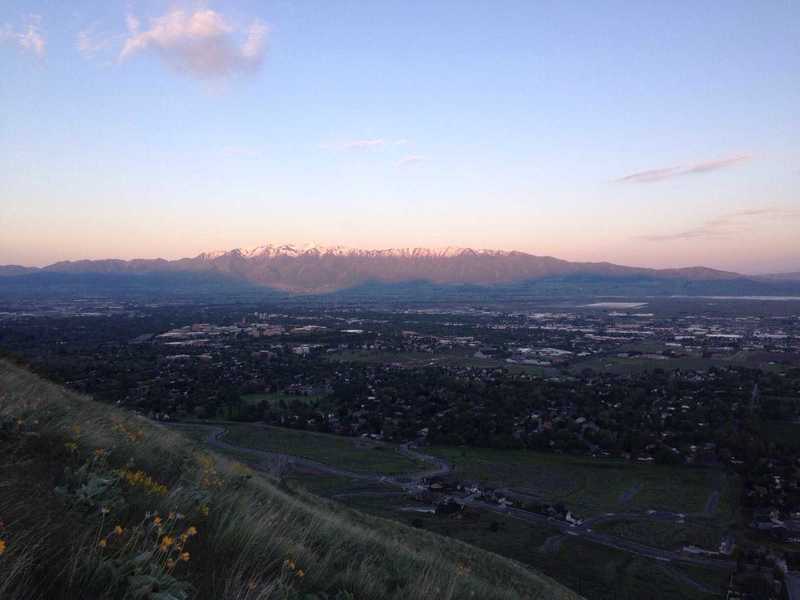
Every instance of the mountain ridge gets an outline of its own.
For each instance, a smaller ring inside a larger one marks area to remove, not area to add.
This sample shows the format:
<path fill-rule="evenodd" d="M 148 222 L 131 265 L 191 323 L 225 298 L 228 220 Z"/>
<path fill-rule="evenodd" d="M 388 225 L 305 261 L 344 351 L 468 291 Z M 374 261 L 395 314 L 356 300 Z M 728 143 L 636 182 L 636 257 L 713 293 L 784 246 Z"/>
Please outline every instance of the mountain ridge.
<path fill-rule="evenodd" d="M 0 266 L 0 276 L 14 276 L 39 273 L 139 274 L 181 272 L 203 272 L 226 275 L 249 283 L 294 293 L 327 293 L 374 281 L 385 283 L 399 283 L 418 280 L 439 284 L 468 284 L 491 285 L 573 275 L 589 275 L 613 277 L 641 277 L 657 279 L 678 279 L 690 281 L 716 281 L 748 278 L 737 273 L 699 266 L 663 269 L 624 266 L 608 262 L 572 262 L 550 256 L 541 256 L 513 250 L 474 249 L 461 247 L 361 249 L 342 246 L 309 246 L 264 244 L 251 249 L 239 248 L 225 251 L 203 252 L 194 257 L 175 259 L 109 259 L 61 261 L 39 268 L 14 265 Z"/>

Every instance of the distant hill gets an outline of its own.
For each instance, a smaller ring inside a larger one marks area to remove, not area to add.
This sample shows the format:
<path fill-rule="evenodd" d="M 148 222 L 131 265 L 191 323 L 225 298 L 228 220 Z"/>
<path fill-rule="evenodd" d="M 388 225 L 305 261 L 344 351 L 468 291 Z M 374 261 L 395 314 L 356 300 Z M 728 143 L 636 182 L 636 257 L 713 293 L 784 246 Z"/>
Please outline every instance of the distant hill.
<path fill-rule="evenodd" d="M 215 454 L 179 434 L 133 414 L 74 394 L 0 359 L 0 450 L 6 458 L 0 491 L 3 524 L 0 528 L 0 596 L 5 600 L 70 600 L 76 598 L 141 598 L 170 600 L 272 598 L 348 600 L 356 597 L 395 600 L 418 598 L 509 600 L 580 600 L 578 595 L 549 578 L 514 561 L 452 539 L 365 514 L 278 483 L 265 474 Z"/>
<path fill-rule="evenodd" d="M 0 277 L 5 276 L 15 276 L 36 272 L 40 269 L 32 267 L 27 267 L 16 265 L 0 265 Z"/>

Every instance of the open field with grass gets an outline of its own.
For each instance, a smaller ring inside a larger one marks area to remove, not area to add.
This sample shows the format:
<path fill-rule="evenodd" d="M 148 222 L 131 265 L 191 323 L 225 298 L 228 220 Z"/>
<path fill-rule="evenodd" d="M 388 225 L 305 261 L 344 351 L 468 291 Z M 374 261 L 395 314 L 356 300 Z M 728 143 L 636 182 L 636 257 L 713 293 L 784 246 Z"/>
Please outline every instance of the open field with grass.
<path fill-rule="evenodd" d="M 605 356 L 595 356 L 573 362 L 570 367 L 571 372 L 578 372 L 586 368 L 598 371 L 621 374 L 633 374 L 659 369 L 672 370 L 676 369 L 704 371 L 713 367 L 722 369 L 732 367 L 758 368 L 768 371 L 780 372 L 782 368 L 775 360 L 790 364 L 793 357 L 754 351 L 742 351 L 730 354 L 716 353 L 709 357 L 704 357 L 696 353 L 691 353 L 684 356 L 672 357 L 650 356 L 643 355 L 651 352 L 657 355 L 666 348 L 662 345 L 653 343 L 625 344 L 612 354 Z M 622 358 L 616 354 L 628 351 L 638 351 L 645 354 Z"/>
<path fill-rule="evenodd" d="M 459 447 L 432 447 L 424 451 L 447 460 L 454 468 L 454 475 L 461 480 L 474 481 L 493 488 L 509 488 L 533 499 L 549 502 L 564 502 L 584 517 L 610 512 L 638 512 L 652 510 L 700 514 L 705 512 L 711 493 L 719 492 L 714 512 L 706 517 L 727 521 L 732 514 L 732 502 L 736 492 L 721 472 L 715 469 L 631 464 L 625 461 L 542 453 L 520 450 L 500 450 Z M 225 441 L 238 446 L 295 455 L 352 471 L 392 475 L 424 470 L 428 465 L 397 453 L 392 445 L 369 440 L 252 424 L 226 422 L 219 425 L 226 427 Z M 208 426 L 194 428 L 182 425 L 180 429 L 201 442 L 208 436 Z M 225 450 L 235 456 L 235 450 Z"/>
<path fill-rule="evenodd" d="M 304 490 L 313 494 L 327 498 L 337 498 L 341 495 L 354 496 L 363 494 L 382 493 L 399 494 L 397 487 L 378 483 L 359 481 L 355 481 L 349 478 L 331 475 L 300 473 L 291 472 L 282 478 L 286 485 L 294 489 Z"/>
<path fill-rule="evenodd" d="M 541 559 L 529 563 L 565 583 L 589 598 L 600 600 L 636 600 L 650 598 L 658 598 L 662 600 L 709 600 L 722 597 L 722 592 L 730 574 L 725 572 L 660 562 L 601 547 L 585 541 L 567 536 L 556 553 L 543 555 Z M 684 580 L 687 576 L 698 586 Z"/>
<path fill-rule="evenodd" d="M 774 363 L 775 355 L 755 352 L 740 352 L 732 354 L 716 354 L 710 357 L 704 357 L 698 354 L 675 357 L 659 356 L 666 346 L 656 343 L 624 344 L 612 354 L 571 360 L 565 369 L 576 374 L 586 368 L 596 371 L 620 374 L 636 374 L 657 369 L 676 369 L 704 371 L 714 367 L 718 368 L 739 367 L 759 368 L 770 371 L 781 371 L 781 366 Z M 503 359 L 487 358 L 475 358 L 473 350 L 454 349 L 447 352 L 391 352 L 347 351 L 333 354 L 327 359 L 332 361 L 377 364 L 391 364 L 409 368 L 437 365 L 448 365 L 481 368 L 505 368 L 511 371 L 541 376 L 551 370 L 560 367 L 548 367 L 507 362 Z M 638 351 L 644 354 L 628 357 L 621 357 L 616 354 L 628 351 Z"/>
<path fill-rule="evenodd" d="M 568 582 L 571 588 L 592 600 L 638 600 L 648 598 L 671 600 L 709 600 L 719 596 L 728 576 L 725 572 L 697 567 L 667 563 L 635 556 L 563 534 L 553 528 L 528 523 L 502 515 L 471 509 L 458 516 L 437 516 L 433 514 L 398 510 L 415 504 L 403 498 L 352 497 L 344 501 L 360 510 L 400 521 L 420 529 L 448 536 L 512 558 L 540 570 L 561 581 Z M 688 583 L 685 578 L 690 579 L 697 584 Z"/>
<path fill-rule="evenodd" d="M 481 368 L 507 368 L 514 371 L 540 375 L 543 371 L 541 366 L 509 363 L 502 359 L 488 358 L 475 358 L 473 349 L 467 350 L 457 348 L 450 351 L 433 353 L 427 352 L 380 352 L 355 350 L 336 353 L 329 357 L 330 361 L 376 364 L 394 364 L 409 368 L 426 366 L 434 364 Z"/>
<path fill-rule="evenodd" d="M 713 367 L 724 368 L 733 364 L 731 360 L 722 358 L 704 358 L 700 356 L 689 356 L 670 358 L 659 358 L 644 356 L 621 357 L 613 355 L 611 356 L 600 356 L 574 362 L 571 366 L 572 372 L 578 372 L 587 368 L 598 371 L 620 374 L 635 374 L 656 369 L 663 369 L 667 370 L 678 369 L 704 371 Z"/>
<path fill-rule="evenodd" d="M 655 510 L 691 513 L 704 512 L 710 494 L 720 486 L 721 472 L 712 469 L 643 465 L 632 464 L 624 461 L 531 452 L 471 448 L 433 447 L 429 452 L 450 462 L 455 467 L 455 476 L 463 480 L 475 481 L 492 488 L 510 488 L 528 495 L 533 499 L 548 502 L 563 502 L 583 516 L 591 516 L 606 512 Z M 727 494 L 727 486 L 722 486 L 721 495 Z"/>
<path fill-rule="evenodd" d="M 622 518 L 618 520 L 603 522 L 592 527 L 596 531 L 607 533 L 648 545 L 669 550 L 679 550 L 686 545 L 693 545 L 709 550 L 717 550 L 722 539 L 726 532 L 726 528 L 718 525 L 711 521 L 703 522 L 699 519 L 694 519 L 688 522 L 678 523 L 674 521 L 640 520 L 629 520 Z"/>
<path fill-rule="evenodd" d="M 326 434 L 261 425 L 225 423 L 226 433 L 223 439 L 229 443 L 248 448 L 294 455 L 356 472 L 395 475 L 424 470 L 427 464 L 409 458 L 399 454 L 394 446 L 361 438 L 351 438 Z"/>
<path fill-rule="evenodd" d="M 459 542 L 356 511 L 309 494 L 289 490 L 242 465 L 201 448 L 185 436 L 115 408 L 96 403 L 47 382 L 7 362 L 0 362 L 0 449 L 2 453 L 0 495 L 4 550 L 0 558 L 0 598 L 64 600 L 79 597 L 148 597 L 162 600 L 207 599 L 280 599 L 425 598 L 571 599 L 578 596 L 549 578 L 508 559 Z"/>
<path fill-rule="evenodd" d="M 209 421 L 202 423 L 178 423 L 169 425 L 199 443 L 205 443 L 214 426 L 225 430 L 222 439 L 229 444 L 246 448 L 301 457 L 343 469 L 360 473 L 396 475 L 424 470 L 427 464 L 398 454 L 395 446 L 359 438 L 351 438 L 320 433 L 247 423 Z M 229 447 L 219 447 L 215 450 L 235 459 L 250 462 L 254 459 L 249 453 Z"/>

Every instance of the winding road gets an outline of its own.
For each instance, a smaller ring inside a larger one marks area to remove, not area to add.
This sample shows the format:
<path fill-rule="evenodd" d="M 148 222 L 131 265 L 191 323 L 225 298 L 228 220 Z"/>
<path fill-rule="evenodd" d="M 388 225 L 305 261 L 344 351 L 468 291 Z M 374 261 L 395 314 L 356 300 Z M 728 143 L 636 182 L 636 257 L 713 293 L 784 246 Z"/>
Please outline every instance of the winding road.
<path fill-rule="evenodd" d="M 559 530 L 562 535 L 580 538 L 608 547 L 667 563 L 673 562 L 731 571 L 736 565 L 735 561 L 719 558 L 698 556 L 653 547 L 614 535 L 593 531 L 592 526 L 605 521 L 624 519 L 665 521 L 683 519 L 686 515 L 669 512 L 631 513 L 609 513 L 588 519 L 577 526 L 539 514 L 508 506 L 493 504 L 468 496 L 456 500 L 467 506 L 503 515 L 536 525 L 542 525 Z M 334 475 L 354 480 L 400 487 L 400 491 L 395 492 L 365 491 L 340 494 L 334 497 L 397 495 L 418 489 L 424 479 L 446 475 L 452 471 L 452 467 L 443 459 L 423 453 L 408 443 L 398 447 L 398 452 L 411 459 L 430 464 L 430 469 L 399 476 L 393 476 L 347 470 L 295 455 L 255 449 L 232 444 L 224 440 L 227 428 L 217 425 L 190 423 L 191 427 L 205 426 L 210 430 L 205 441 L 211 447 L 251 457 L 255 461 L 249 465 L 259 470 L 265 470 L 264 461 L 284 460 L 287 465 L 315 473 Z M 182 424 L 174 423 L 169 426 L 180 430 Z"/>
<path fill-rule="evenodd" d="M 391 476 L 378 473 L 364 473 L 341 468 L 295 455 L 251 448 L 232 444 L 224 440 L 227 430 L 224 426 L 194 423 L 183 424 L 179 423 L 172 423 L 168 426 L 179 430 L 182 426 L 205 427 L 209 429 L 205 442 L 211 447 L 250 456 L 260 462 L 250 465 L 256 468 L 263 467 L 263 461 L 285 460 L 286 464 L 316 473 L 339 476 L 355 480 L 394 485 L 407 489 L 420 485 L 423 479 L 446 475 L 452 471 L 450 465 L 444 460 L 418 452 L 409 444 L 404 444 L 398 447 L 398 452 L 408 458 L 433 465 L 431 469 L 402 475 Z"/>

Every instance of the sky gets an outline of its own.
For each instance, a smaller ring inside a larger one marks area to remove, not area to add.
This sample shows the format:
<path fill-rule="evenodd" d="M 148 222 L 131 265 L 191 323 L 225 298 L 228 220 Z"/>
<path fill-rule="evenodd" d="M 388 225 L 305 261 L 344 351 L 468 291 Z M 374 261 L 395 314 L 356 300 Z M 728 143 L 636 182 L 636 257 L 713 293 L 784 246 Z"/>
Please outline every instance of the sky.
<path fill-rule="evenodd" d="M 800 271 L 800 2 L 790 0 L 694 2 L 480 1 L 231 0 L 212 2 L 137 0 L 49 1 L 0 2 L 0 263 L 39 266 L 65 259 L 193 256 L 201 252 L 282 243 L 341 245 L 364 248 L 456 246 L 516 250 L 568 259 L 657 267 L 702 265 L 748 273 Z"/>

